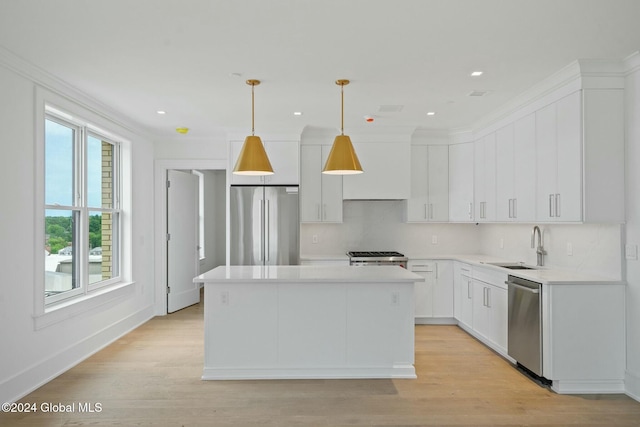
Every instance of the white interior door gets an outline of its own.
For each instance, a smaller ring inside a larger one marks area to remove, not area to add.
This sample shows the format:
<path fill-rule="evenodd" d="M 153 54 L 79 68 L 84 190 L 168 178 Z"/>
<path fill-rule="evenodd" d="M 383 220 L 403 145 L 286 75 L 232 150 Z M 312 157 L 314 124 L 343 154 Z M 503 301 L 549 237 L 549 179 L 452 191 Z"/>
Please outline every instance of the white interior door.
<path fill-rule="evenodd" d="M 200 297 L 199 286 L 191 281 L 198 273 L 198 177 L 192 174 L 169 169 L 167 178 L 169 183 L 167 187 L 167 231 L 168 235 L 167 248 L 167 293 L 167 309 L 169 313 L 176 311 L 199 302 Z"/>

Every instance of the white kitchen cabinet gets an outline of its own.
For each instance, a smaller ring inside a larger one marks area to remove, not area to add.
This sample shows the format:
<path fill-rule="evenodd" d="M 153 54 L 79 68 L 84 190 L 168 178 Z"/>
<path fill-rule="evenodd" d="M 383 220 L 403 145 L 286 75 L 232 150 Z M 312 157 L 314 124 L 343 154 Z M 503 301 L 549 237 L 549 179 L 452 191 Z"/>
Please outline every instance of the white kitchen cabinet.
<path fill-rule="evenodd" d="M 449 146 L 449 218 L 451 222 L 469 222 L 473 221 L 474 183 L 474 143 L 463 143 Z"/>
<path fill-rule="evenodd" d="M 488 342 L 491 347 L 499 351 L 503 354 L 507 354 L 507 339 L 508 333 L 507 329 L 508 313 L 508 291 L 502 286 L 497 286 L 497 283 L 489 283 L 473 278 L 473 330 Z"/>
<path fill-rule="evenodd" d="M 536 170 L 535 166 L 536 150 L 535 146 L 536 126 L 536 116 L 532 113 L 496 131 L 496 174 L 497 206 L 496 219 L 501 222 L 533 222 L 536 218 Z"/>
<path fill-rule="evenodd" d="M 363 174 L 345 175 L 343 179 L 343 199 L 348 200 L 379 200 L 386 199 L 395 200 L 406 199 L 410 198 L 411 160 L 410 144 L 401 143 L 392 143 L 371 142 L 367 143 L 352 143 L 363 169 Z"/>
<path fill-rule="evenodd" d="M 444 260 L 409 260 L 407 267 L 410 271 L 425 277 L 425 282 L 415 282 L 415 320 L 416 324 L 446 323 L 453 323 L 454 312 L 453 311 L 454 302 L 452 261 Z"/>
<path fill-rule="evenodd" d="M 265 141 L 264 144 L 267 155 L 274 171 L 274 175 L 257 176 L 237 175 L 231 174 L 230 184 L 235 185 L 298 185 L 300 180 L 299 175 L 299 141 Z M 243 141 L 232 141 L 230 147 L 230 170 L 233 170 L 234 167 L 243 145 Z"/>
<path fill-rule="evenodd" d="M 406 202 L 406 222 L 448 221 L 448 194 L 449 190 L 448 183 L 448 145 L 411 145 L 411 174 L 410 197 Z"/>
<path fill-rule="evenodd" d="M 473 329 L 473 307 L 472 270 L 472 266 L 454 260 L 453 267 L 454 299 L 454 316 L 462 327 L 468 331 Z"/>
<path fill-rule="evenodd" d="M 495 221 L 496 217 L 496 133 L 490 133 L 490 134 L 478 140 L 474 144 L 474 192 L 475 196 L 474 205 L 474 216 L 477 222 L 484 222 Z"/>
<path fill-rule="evenodd" d="M 581 183 L 582 179 L 581 140 L 581 93 L 578 91 L 537 111 L 536 116 L 537 186 L 537 219 L 543 221 L 582 221 L 582 198 Z"/>
<path fill-rule="evenodd" d="M 623 91 L 619 89 L 582 89 L 536 111 L 537 221 L 591 222 L 624 222 L 624 104 Z"/>
<path fill-rule="evenodd" d="M 321 173 L 329 153 L 331 146 L 325 145 L 302 145 L 301 150 L 300 201 L 300 214 L 301 222 L 342 222 L 343 215 L 342 176 L 336 175 L 329 175 Z"/>

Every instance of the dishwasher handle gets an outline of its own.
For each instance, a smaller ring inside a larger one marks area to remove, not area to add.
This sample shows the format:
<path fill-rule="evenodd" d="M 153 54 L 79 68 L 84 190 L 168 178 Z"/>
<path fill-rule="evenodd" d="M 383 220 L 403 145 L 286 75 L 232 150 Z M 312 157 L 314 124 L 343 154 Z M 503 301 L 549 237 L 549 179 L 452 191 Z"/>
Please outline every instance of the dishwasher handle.
<path fill-rule="evenodd" d="M 539 289 L 530 288 L 511 281 L 505 281 L 505 285 L 506 284 L 509 286 L 513 286 L 518 288 L 519 289 L 535 294 L 539 294 Z"/>

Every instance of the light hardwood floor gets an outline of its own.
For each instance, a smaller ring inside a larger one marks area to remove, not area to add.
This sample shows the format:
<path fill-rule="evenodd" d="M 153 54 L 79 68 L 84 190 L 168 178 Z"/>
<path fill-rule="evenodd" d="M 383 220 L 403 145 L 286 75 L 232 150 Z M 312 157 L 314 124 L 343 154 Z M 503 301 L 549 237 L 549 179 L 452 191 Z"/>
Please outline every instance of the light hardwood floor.
<path fill-rule="evenodd" d="M 640 403 L 622 395 L 558 395 L 532 382 L 500 357 L 455 326 L 416 326 L 416 358 L 417 380 L 313 380 L 267 381 L 200 381 L 203 364 L 203 306 L 199 304 L 168 316 L 155 318 L 57 378 L 25 397 L 21 402 L 75 405 L 74 413 L 0 414 L 0 426 L 199 426 L 621 426 L 640 426 Z M 101 412 L 79 413 L 79 402 L 101 403 Z"/>

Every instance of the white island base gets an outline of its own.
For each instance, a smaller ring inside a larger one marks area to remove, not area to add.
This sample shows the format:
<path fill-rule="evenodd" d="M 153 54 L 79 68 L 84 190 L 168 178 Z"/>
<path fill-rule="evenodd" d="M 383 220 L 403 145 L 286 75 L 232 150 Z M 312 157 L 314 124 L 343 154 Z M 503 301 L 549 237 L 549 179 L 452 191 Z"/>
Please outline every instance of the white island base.
<path fill-rule="evenodd" d="M 205 328 L 205 356 L 202 380 L 271 379 L 413 378 L 417 378 L 414 367 L 414 283 L 424 278 L 396 266 L 365 267 L 333 266 L 222 266 L 196 277 L 193 282 L 205 284 L 204 314 Z"/>

